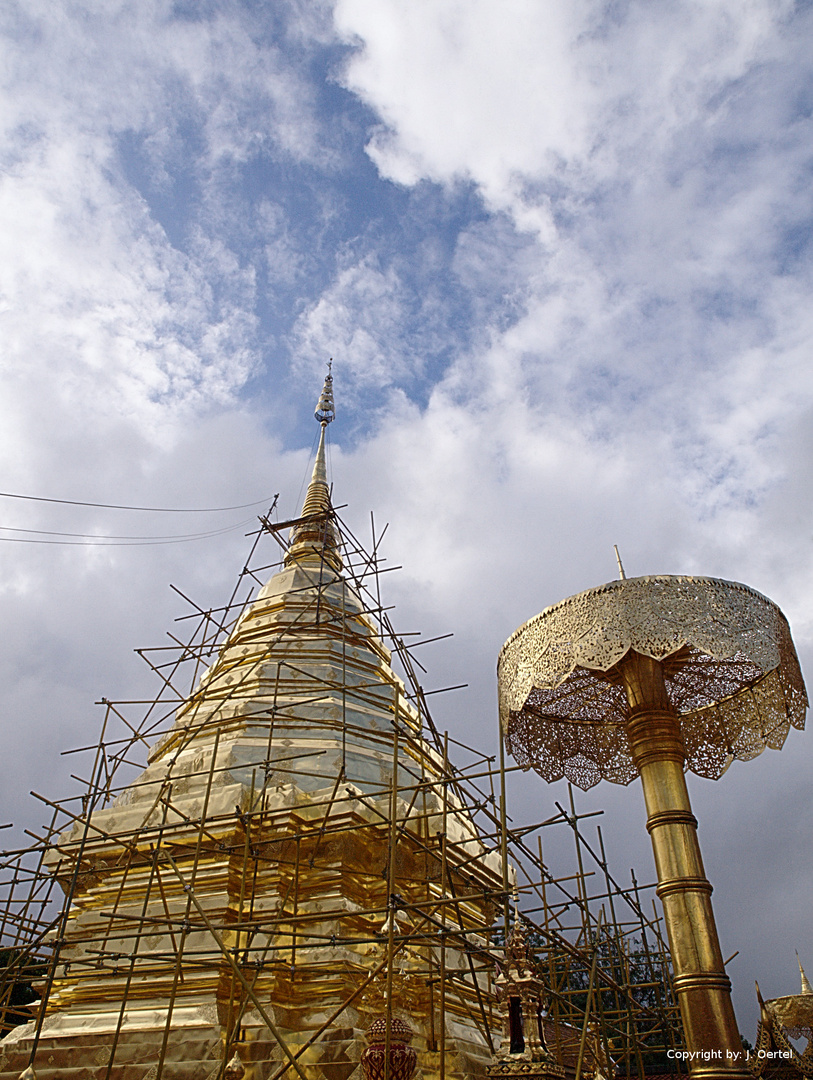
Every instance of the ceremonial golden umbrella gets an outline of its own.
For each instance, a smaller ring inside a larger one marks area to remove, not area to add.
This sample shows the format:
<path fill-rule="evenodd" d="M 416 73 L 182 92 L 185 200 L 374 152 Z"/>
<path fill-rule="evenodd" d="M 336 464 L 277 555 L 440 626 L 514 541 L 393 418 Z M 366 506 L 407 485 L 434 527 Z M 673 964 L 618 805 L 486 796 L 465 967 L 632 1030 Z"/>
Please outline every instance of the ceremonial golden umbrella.
<path fill-rule="evenodd" d="M 640 775 L 675 975 L 674 985 L 681 1009 L 692 1075 L 714 1078 L 746 1073 L 710 901 L 711 886 L 705 876 L 683 769 L 716 780 L 734 759 L 749 760 L 768 747 L 780 749 L 791 725 L 802 729 L 808 700 L 786 619 L 771 601 L 744 585 L 705 577 L 661 576 L 618 580 L 560 602 L 524 624 L 505 642 L 498 664 L 501 724 L 508 748 L 518 762 L 534 768 L 549 782 L 565 777 L 585 790 L 604 778 L 624 785 Z"/>

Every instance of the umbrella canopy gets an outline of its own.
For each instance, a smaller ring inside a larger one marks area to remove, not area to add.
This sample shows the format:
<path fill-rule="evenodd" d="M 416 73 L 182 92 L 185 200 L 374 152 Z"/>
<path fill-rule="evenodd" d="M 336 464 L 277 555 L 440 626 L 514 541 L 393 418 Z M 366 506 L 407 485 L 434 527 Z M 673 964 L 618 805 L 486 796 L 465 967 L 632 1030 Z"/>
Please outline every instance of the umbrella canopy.
<path fill-rule="evenodd" d="M 627 701 L 617 664 L 631 649 L 662 663 L 670 703 L 679 715 L 687 767 L 699 775 L 717 780 L 734 758 L 748 761 L 767 747 L 780 750 L 791 726 L 803 729 L 808 699 L 786 618 L 768 598 L 742 584 L 705 577 L 664 575 L 616 580 L 560 602 L 525 623 L 507 640 L 498 660 L 500 716 L 508 750 L 520 764 L 535 768 L 548 782 L 565 777 L 585 790 L 603 779 L 627 785 L 636 775 L 626 731 Z"/>

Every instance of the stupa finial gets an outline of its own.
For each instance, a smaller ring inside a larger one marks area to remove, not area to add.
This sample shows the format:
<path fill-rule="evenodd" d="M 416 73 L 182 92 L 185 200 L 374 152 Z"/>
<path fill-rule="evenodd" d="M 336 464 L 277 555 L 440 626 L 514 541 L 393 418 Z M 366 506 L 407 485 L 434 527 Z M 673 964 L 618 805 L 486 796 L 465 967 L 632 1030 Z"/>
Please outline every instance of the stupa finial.
<path fill-rule="evenodd" d="M 333 397 L 332 357 L 328 362 L 328 370 L 320 397 L 314 414 L 315 418 L 324 427 L 335 419 L 335 413 Z"/>
<path fill-rule="evenodd" d="M 289 547 L 285 561 L 289 564 L 306 556 L 315 556 L 338 571 L 342 565 L 337 536 L 332 523 L 332 510 L 326 463 L 326 433 L 328 424 L 335 418 L 333 395 L 332 357 L 328 363 L 328 370 L 314 415 L 322 427 L 312 474 L 301 513 L 301 520 L 292 530 Z"/>

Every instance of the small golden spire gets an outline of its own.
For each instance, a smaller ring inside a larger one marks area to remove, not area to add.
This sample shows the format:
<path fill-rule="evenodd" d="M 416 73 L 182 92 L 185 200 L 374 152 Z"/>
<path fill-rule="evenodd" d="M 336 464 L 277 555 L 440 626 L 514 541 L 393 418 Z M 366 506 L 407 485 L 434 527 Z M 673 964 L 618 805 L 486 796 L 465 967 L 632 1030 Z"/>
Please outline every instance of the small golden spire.
<path fill-rule="evenodd" d="M 802 966 L 798 951 L 796 951 L 797 960 L 799 967 L 801 978 L 801 994 L 813 994 L 813 990 Z"/>
<path fill-rule="evenodd" d="M 314 416 L 321 426 L 320 438 L 313 470 L 300 517 L 304 519 L 292 529 L 289 547 L 284 560 L 288 565 L 306 556 L 315 556 L 336 570 L 340 570 L 342 565 L 337 536 L 332 521 L 333 514 L 327 477 L 326 458 L 326 433 L 328 424 L 335 418 L 333 396 L 332 357 Z"/>
<path fill-rule="evenodd" d="M 758 982 L 755 980 L 756 993 L 760 1010 L 760 1017 L 763 1023 L 767 1025 L 770 1025 L 771 1018 L 761 994 Z"/>
<path fill-rule="evenodd" d="M 242 1080 L 245 1074 L 245 1069 L 241 1060 L 236 1050 L 226 1066 L 223 1075 L 225 1080 Z"/>

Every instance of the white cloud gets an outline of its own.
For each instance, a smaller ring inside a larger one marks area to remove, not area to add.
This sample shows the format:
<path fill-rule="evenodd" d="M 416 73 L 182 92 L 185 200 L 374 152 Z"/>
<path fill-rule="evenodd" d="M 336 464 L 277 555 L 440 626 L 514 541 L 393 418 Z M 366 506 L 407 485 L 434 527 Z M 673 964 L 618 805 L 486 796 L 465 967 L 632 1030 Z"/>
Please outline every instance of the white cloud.
<path fill-rule="evenodd" d="M 149 0 L 99 5 L 77 0 L 15 4 L 7 11 L 3 58 L 7 85 L 13 88 L 3 105 L 4 128 L 29 140 L 58 131 L 85 132 L 149 131 L 155 146 L 167 150 L 185 124 L 202 123 L 204 131 L 199 149 L 212 165 L 221 157 L 243 157 L 258 140 L 269 140 L 298 159 L 322 156 L 313 106 L 313 87 L 276 41 L 261 39 L 260 26 L 240 4 L 229 4 L 208 13 L 191 12 L 184 18 L 169 0 Z"/>
<path fill-rule="evenodd" d="M 332 284 L 300 319 L 296 332 L 296 354 L 312 368 L 321 370 L 330 355 L 341 356 L 344 370 L 363 385 L 387 386 L 408 375 L 409 368 L 399 347 L 402 334 L 403 312 L 403 288 L 394 269 L 377 267 L 369 258 L 340 270 Z"/>
<path fill-rule="evenodd" d="M 340 32 L 362 44 L 346 68 L 346 84 L 376 108 L 386 126 L 374 139 L 370 152 L 384 174 L 406 184 L 425 176 L 442 181 L 472 177 L 490 196 L 512 185 L 513 176 L 545 169 L 557 155 L 569 158 L 587 151 L 585 123 L 595 93 L 571 59 L 575 43 L 590 23 L 589 3 L 542 5 L 513 0 L 498 6 L 484 1 L 431 3 L 424 0 L 406 6 L 391 2 L 371 4 L 363 0 L 338 0 L 335 18 Z"/>
<path fill-rule="evenodd" d="M 258 364 L 255 274 L 216 233 L 227 200 L 221 174 L 263 144 L 297 160 L 323 160 L 330 150 L 319 142 L 312 87 L 278 43 L 262 39 L 241 5 L 230 5 L 206 18 L 178 18 L 165 0 L 96 6 L 73 0 L 6 8 L 1 64 L 5 74 L 0 111 L 3 126 L 2 221 L 6 255 L 0 263 L 0 312 L 8 386 L 0 447 L 15 487 L 36 487 L 42 472 L 69 479 L 82 454 L 64 454 L 69 443 L 171 442 L 193 415 L 232 402 Z M 167 189 L 184 153 L 193 157 L 182 163 L 202 189 L 198 222 L 190 217 L 184 250 L 178 249 L 123 171 L 120 139 L 141 136 L 150 159 L 149 185 L 157 192 Z M 46 442 L 37 436 L 45 413 L 53 435 Z M 218 189 L 207 204 L 206 184 Z"/>
<path fill-rule="evenodd" d="M 810 403 L 813 385 L 800 360 L 813 345 L 806 311 L 811 282 L 807 262 L 789 273 L 780 268 L 791 233 L 810 217 L 808 127 L 789 115 L 787 102 L 804 88 L 803 39 L 811 21 L 802 12 L 791 29 L 792 5 L 767 1 L 630 5 L 614 13 L 601 4 L 376 4 L 339 0 L 336 19 L 341 32 L 359 43 L 346 69 L 346 83 L 384 118 L 387 133 L 370 150 L 382 174 L 408 184 L 425 177 L 452 184 L 461 176 L 470 177 L 490 206 L 503 208 L 539 238 L 535 253 L 523 254 L 525 286 L 513 326 L 489 328 L 481 347 L 461 361 L 458 384 L 499 399 L 521 382 L 543 411 L 568 416 L 594 438 L 624 442 L 636 431 L 658 443 L 662 469 L 696 492 L 698 512 L 761 493 L 792 465 L 779 449 L 783 424 Z M 554 122 L 545 110 L 554 101 Z"/>
<path fill-rule="evenodd" d="M 443 182 L 470 176 L 494 205 L 527 212 L 531 209 L 521 195 L 522 181 L 569 171 L 570 182 L 610 175 L 632 151 L 638 154 L 644 141 L 655 158 L 667 148 L 675 130 L 695 120 L 717 92 L 773 53 L 777 32 L 793 4 L 771 0 L 690 2 L 675 5 L 634 3 L 616 12 L 593 0 L 570 3 L 516 0 L 496 6 L 486 0 L 430 2 L 423 0 L 404 7 L 393 0 L 372 4 L 365 0 L 337 0 L 336 28 L 358 47 L 346 67 L 345 82 L 377 111 L 386 125 L 371 144 L 371 154 L 383 173 L 404 184 L 426 177 Z"/>
<path fill-rule="evenodd" d="M 243 383 L 252 366 L 250 306 L 253 280 L 210 246 L 197 263 L 171 248 L 138 199 L 116 187 L 106 174 L 104 146 L 49 142 L 35 159 L 6 173 L 0 182 L 1 225 L 15 257 L 0 265 L 0 300 L 6 365 L 12 376 L 14 399 L 6 399 L 5 409 L 37 425 L 46 401 L 51 422 L 76 431 L 97 425 L 108 430 L 111 419 L 134 425 L 147 438 L 159 437 L 181 409 L 227 400 Z M 229 280 L 231 296 L 221 303 L 211 299 L 212 280 L 221 275 Z"/>

